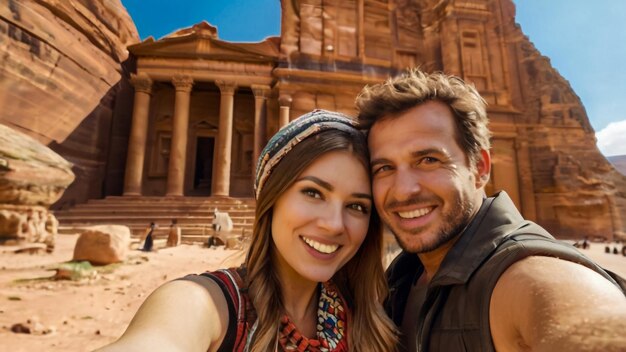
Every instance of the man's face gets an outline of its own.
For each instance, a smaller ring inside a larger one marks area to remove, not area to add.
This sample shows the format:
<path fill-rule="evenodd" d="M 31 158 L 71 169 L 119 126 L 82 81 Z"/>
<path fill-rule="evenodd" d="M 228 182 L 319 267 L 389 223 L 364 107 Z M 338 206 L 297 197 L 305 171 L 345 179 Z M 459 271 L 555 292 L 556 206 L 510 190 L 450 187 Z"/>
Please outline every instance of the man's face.
<path fill-rule="evenodd" d="M 381 217 L 395 235 L 401 247 L 406 251 L 412 253 L 420 253 L 429 252 L 452 240 L 469 222 L 478 209 L 482 201 L 482 188 L 487 180 L 489 172 L 489 153 L 484 151 L 474 167 L 471 167 L 466 153 L 458 144 L 454 117 L 450 108 L 444 103 L 437 101 L 429 101 L 397 115 L 385 117 L 374 124 L 369 133 L 368 141 L 372 163 L 372 177 L 374 202 Z"/>

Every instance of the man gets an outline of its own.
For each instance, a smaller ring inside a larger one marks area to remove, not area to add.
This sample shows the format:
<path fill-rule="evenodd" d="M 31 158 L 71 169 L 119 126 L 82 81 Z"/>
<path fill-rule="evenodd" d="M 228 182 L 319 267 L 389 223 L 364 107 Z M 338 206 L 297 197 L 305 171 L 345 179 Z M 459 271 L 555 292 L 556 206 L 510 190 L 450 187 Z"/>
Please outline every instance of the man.
<path fill-rule="evenodd" d="M 484 188 L 490 175 L 490 136 L 484 101 L 475 89 L 458 78 L 440 74 L 428 74 L 415 70 L 381 84 L 365 88 L 357 100 L 360 121 L 368 131 L 374 202 L 382 219 L 395 236 L 403 251 L 393 262 L 387 272 L 390 288 L 387 310 L 401 331 L 401 348 L 407 351 L 626 351 L 626 300 L 620 283 L 572 247 L 556 241 L 541 227 L 523 219 L 506 193 L 502 192 L 491 198 L 485 198 Z"/>
<path fill-rule="evenodd" d="M 168 238 L 166 244 L 167 247 L 175 247 L 179 245 L 181 241 L 181 229 L 177 224 L 177 219 L 172 219 L 170 226 L 170 228 L 168 234 Z"/>

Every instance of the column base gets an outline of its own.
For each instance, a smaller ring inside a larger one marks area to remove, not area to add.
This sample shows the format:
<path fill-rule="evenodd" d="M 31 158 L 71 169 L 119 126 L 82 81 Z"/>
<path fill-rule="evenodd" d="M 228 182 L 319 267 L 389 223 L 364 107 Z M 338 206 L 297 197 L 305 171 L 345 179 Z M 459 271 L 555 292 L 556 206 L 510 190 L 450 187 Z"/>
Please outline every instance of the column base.
<path fill-rule="evenodd" d="M 141 196 L 142 194 L 138 192 L 125 192 L 124 191 L 123 196 Z"/>
<path fill-rule="evenodd" d="M 177 193 L 166 193 L 165 197 L 183 197 L 184 195 L 185 194 Z"/>

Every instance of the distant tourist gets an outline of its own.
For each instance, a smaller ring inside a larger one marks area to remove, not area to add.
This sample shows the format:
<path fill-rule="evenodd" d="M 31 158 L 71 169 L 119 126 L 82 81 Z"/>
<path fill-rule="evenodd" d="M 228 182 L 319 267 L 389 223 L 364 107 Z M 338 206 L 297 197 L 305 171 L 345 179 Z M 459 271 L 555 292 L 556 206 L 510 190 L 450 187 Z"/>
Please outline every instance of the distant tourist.
<path fill-rule="evenodd" d="M 587 237 L 585 237 L 582 242 L 576 241 L 573 246 L 576 248 L 578 248 L 585 249 L 585 250 L 590 248 L 590 245 L 588 241 Z"/>
<path fill-rule="evenodd" d="M 214 216 L 212 222 L 212 226 L 215 233 L 226 232 L 231 232 L 233 229 L 233 222 L 231 218 L 227 212 L 220 212 L 216 207 L 213 212 Z"/>
<path fill-rule="evenodd" d="M 172 222 L 171 222 L 166 245 L 168 247 L 174 247 L 179 245 L 181 241 L 181 229 L 177 224 L 177 219 L 172 219 Z"/>
<path fill-rule="evenodd" d="M 148 252 L 152 251 L 153 247 L 153 232 L 157 225 L 153 222 L 151 222 L 149 226 L 146 229 L 143 236 L 144 244 L 141 250 L 147 252 Z"/>

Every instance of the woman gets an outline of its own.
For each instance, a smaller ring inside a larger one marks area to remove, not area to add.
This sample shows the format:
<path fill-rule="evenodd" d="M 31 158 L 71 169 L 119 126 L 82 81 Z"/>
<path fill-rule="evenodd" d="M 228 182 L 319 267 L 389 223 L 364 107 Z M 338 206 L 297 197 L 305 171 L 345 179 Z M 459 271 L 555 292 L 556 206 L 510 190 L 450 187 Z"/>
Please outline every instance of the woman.
<path fill-rule="evenodd" d="M 153 245 L 153 232 L 156 226 L 155 222 L 151 222 L 149 226 L 146 229 L 143 237 L 144 241 L 144 244 L 141 250 L 147 252 L 148 252 L 152 251 Z"/>
<path fill-rule="evenodd" d="M 106 350 L 245 351 L 259 352 L 278 351 L 394 351 L 396 338 L 392 324 L 379 304 L 387 292 L 381 262 L 381 236 L 379 223 L 372 204 L 366 143 L 363 135 L 356 129 L 352 120 L 338 113 L 316 110 L 293 121 L 274 136 L 263 151 L 258 164 L 255 184 L 256 214 L 252 240 L 244 266 L 237 268 L 191 276 L 165 284 L 154 292 L 141 307 L 123 336 Z"/>

